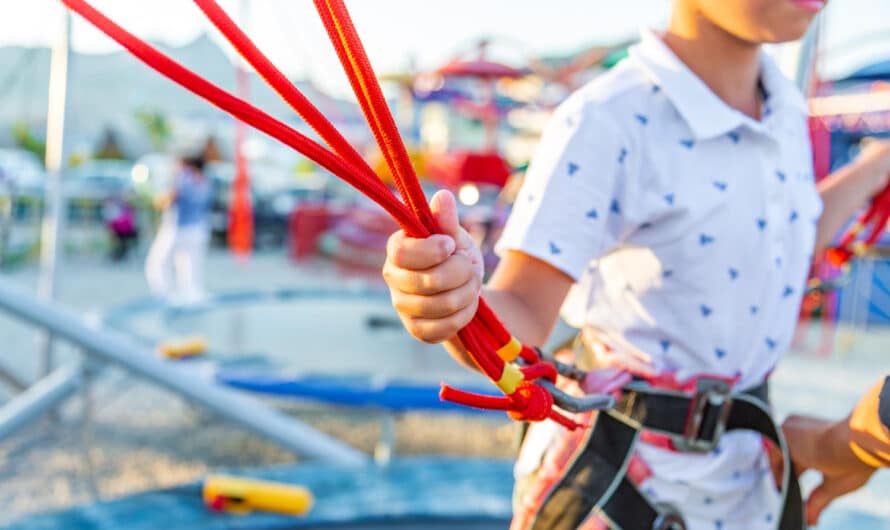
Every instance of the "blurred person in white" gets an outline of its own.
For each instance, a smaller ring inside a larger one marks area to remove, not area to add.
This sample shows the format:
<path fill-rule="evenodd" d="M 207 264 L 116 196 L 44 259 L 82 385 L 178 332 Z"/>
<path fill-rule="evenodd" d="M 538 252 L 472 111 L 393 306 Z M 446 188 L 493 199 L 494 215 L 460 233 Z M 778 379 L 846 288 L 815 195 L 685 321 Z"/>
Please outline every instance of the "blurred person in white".
<path fill-rule="evenodd" d="M 209 237 L 209 217 L 212 200 L 212 186 L 204 171 L 205 161 L 203 156 L 183 157 L 171 191 L 162 194 L 155 199 L 155 206 L 163 211 L 161 222 L 146 261 L 146 276 L 151 292 L 173 304 L 192 304 L 201 302 L 205 296 L 204 285 L 204 270 Z"/>

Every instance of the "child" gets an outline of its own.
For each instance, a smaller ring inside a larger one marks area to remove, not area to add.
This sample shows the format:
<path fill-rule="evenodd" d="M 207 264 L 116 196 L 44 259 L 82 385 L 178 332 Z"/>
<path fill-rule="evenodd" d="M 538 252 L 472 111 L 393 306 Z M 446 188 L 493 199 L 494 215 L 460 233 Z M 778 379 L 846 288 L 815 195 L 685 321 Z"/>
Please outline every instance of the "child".
<path fill-rule="evenodd" d="M 121 261 L 126 258 L 131 247 L 138 243 L 138 229 L 136 223 L 136 211 L 128 198 L 122 195 L 115 195 L 105 202 L 103 212 L 107 228 L 112 237 L 112 247 L 110 256 L 113 261 Z"/>
<path fill-rule="evenodd" d="M 559 108 L 546 130 L 498 247 L 502 260 L 483 294 L 518 339 L 528 344 L 544 344 L 561 310 L 566 321 L 584 332 L 599 365 L 617 366 L 675 389 L 699 375 L 724 379 L 739 393 L 762 385 L 789 344 L 814 249 L 824 247 L 849 216 L 888 182 L 890 146 L 871 144 L 860 159 L 827 179 L 817 191 L 813 178 L 804 99 L 761 50 L 762 43 L 798 40 L 823 4 L 820 0 L 675 0 L 669 27 L 663 34 L 647 33 L 622 64 L 575 93 Z M 715 451 L 702 454 L 684 453 L 665 443 L 636 444 L 640 487 L 651 502 L 669 504 L 680 511 L 690 530 L 772 529 L 779 523 L 778 496 L 758 433 L 733 431 L 724 435 Z M 402 321 L 415 338 L 443 343 L 456 358 L 469 364 L 455 333 L 473 317 L 481 289 L 481 257 L 457 222 L 453 197 L 442 192 L 432 198 L 432 208 L 446 234 L 417 241 L 397 232 L 390 240 L 384 274 Z M 518 461 L 514 529 L 533 528 L 543 497 L 575 453 L 574 436 L 548 422 L 531 426 Z M 589 516 L 571 527 L 597 528 L 596 517 Z"/>

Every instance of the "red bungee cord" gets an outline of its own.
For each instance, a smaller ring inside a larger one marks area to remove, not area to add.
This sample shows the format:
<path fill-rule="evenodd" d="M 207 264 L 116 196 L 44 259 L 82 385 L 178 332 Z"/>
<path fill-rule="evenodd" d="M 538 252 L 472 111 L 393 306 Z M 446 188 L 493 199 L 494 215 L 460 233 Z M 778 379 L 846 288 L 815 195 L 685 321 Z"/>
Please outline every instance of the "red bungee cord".
<path fill-rule="evenodd" d="M 869 207 L 850 228 L 844 235 L 837 246 L 827 250 L 825 255 L 828 262 L 835 267 L 843 267 L 854 257 L 859 257 L 865 254 L 874 244 L 887 227 L 890 216 L 890 185 L 873 198 Z M 870 230 L 863 240 L 857 239 L 868 227 Z"/>
<path fill-rule="evenodd" d="M 411 237 L 426 237 L 439 231 L 364 49 L 342 0 L 315 0 L 315 5 L 393 176 L 404 203 L 399 201 L 337 130 L 260 51 L 213 0 L 194 0 L 204 13 L 266 81 L 319 135 L 334 152 L 327 149 L 259 109 L 212 84 L 128 32 L 83 0 L 60 0 L 65 4 L 156 71 L 235 117 L 296 150 L 359 190 L 384 208 Z M 508 332 L 482 298 L 473 321 L 459 332 L 459 338 L 479 368 L 507 396 L 503 397 L 486 396 L 465 392 L 443 385 L 440 396 L 444 399 L 472 407 L 507 411 L 512 418 L 524 421 L 541 421 L 549 418 L 571 429 L 582 426 L 554 409 L 553 395 L 535 380 L 555 381 L 557 372 L 553 365 L 541 360 L 533 348 L 523 345 Z M 518 366 L 513 362 L 521 358 L 528 366 Z"/>

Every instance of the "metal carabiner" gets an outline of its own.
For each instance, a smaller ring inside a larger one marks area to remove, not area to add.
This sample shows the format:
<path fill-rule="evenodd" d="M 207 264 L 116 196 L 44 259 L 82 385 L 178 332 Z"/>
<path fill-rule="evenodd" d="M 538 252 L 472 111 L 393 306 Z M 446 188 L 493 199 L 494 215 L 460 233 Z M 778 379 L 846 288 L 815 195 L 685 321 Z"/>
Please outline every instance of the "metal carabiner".
<path fill-rule="evenodd" d="M 551 382 L 544 380 L 540 380 L 536 382 L 548 391 L 551 395 L 556 406 L 568 412 L 579 413 L 592 411 L 609 409 L 615 407 L 615 399 L 613 396 L 601 394 L 594 394 L 581 397 L 572 396 L 559 389 Z"/>

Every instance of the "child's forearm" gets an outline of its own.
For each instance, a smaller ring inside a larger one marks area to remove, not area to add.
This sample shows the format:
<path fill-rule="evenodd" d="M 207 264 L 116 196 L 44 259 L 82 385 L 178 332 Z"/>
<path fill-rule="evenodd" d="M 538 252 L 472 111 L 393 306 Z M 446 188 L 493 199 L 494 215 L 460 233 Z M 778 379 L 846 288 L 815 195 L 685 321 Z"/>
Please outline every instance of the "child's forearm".
<path fill-rule="evenodd" d="M 823 202 L 823 213 L 819 220 L 817 228 L 816 247 L 817 252 L 829 245 L 838 232 L 856 211 L 862 207 L 871 197 L 879 191 L 885 177 L 876 172 L 872 167 L 854 162 L 840 169 L 821 182 L 819 186 L 819 192 Z"/>

